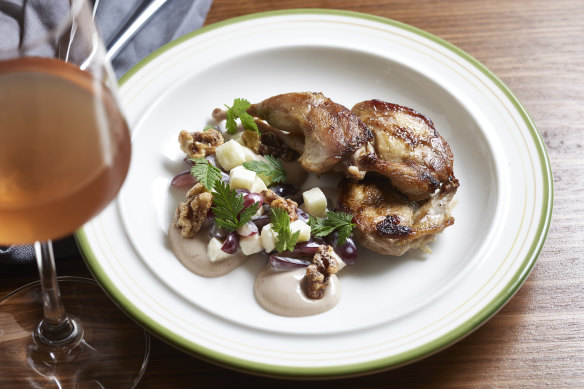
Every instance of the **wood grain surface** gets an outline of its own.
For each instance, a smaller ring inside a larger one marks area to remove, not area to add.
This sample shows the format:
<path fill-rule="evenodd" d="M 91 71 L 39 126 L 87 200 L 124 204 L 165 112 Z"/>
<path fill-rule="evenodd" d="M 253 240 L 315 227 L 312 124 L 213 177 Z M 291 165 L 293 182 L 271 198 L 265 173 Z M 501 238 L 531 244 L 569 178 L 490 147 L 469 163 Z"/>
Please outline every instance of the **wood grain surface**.
<path fill-rule="evenodd" d="M 430 357 L 399 369 L 362 377 L 343 380 L 301 383 L 253 376 L 225 369 L 196 359 L 154 339 L 149 367 L 138 388 L 182 388 L 301 387 L 338 388 L 371 387 L 584 387 L 584 167 L 584 0 L 419 1 L 363 0 L 214 0 L 206 24 L 254 12 L 292 8 L 334 8 L 364 12 L 397 20 L 425 30 L 454 44 L 478 59 L 506 83 L 526 108 L 543 136 L 551 159 L 555 186 L 555 200 L 552 224 L 546 242 L 536 266 L 523 286 L 513 298 L 496 316 L 460 342 Z M 0 268 L 0 298 L 17 287 L 37 279 L 34 269 L 26 267 Z M 81 259 L 75 255 L 58 262 L 59 275 L 89 275 Z"/>

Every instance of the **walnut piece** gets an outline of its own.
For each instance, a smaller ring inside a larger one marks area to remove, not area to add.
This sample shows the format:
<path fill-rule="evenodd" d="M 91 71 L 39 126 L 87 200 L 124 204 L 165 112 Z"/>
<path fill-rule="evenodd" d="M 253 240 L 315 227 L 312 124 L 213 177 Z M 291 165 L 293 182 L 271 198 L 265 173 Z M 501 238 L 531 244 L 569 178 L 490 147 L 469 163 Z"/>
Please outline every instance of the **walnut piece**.
<path fill-rule="evenodd" d="M 246 146 L 251 149 L 257 154 L 259 154 L 259 148 L 261 144 L 260 137 L 259 133 L 255 132 L 256 131 L 245 130 L 242 134 L 242 138 Z"/>
<path fill-rule="evenodd" d="M 180 132 L 178 140 L 180 144 L 181 150 L 187 154 L 188 158 L 194 159 L 198 158 L 202 158 L 215 153 L 215 149 L 224 143 L 223 135 L 217 130 L 213 129 L 209 129 L 204 131 L 190 132 L 183 130 Z"/>
<path fill-rule="evenodd" d="M 312 299 L 323 299 L 326 286 L 331 275 L 337 273 L 339 269 L 337 260 L 334 253 L 332 246 L 328 245 L 321 245 L 312 260 L 312 264 L 307 267 L 306 272 L 306 284 L 308 297 Z"/>
<path fill-rule="evenodd" d="M 288 199 L 283 198 L 270 189 L 266 189 L 260 193 L 264 198 L 264 202 L 273 208 L 281 208 L 287 211 L 290 218 L 290 222 L 297 220 L 297 211 L 298 205 L 295 201 Z"/>
<path fill-rule="evenodd" d="M 212 204 L 212 196 L 201 183 L 198 183 L 188 191 L 186 197 L 186 202 L 180 202 L 175 213 L 174 223 L 177 228 L 181 230 L 181 236 L 184 238 L 192 238 L 200 229 Z"/>

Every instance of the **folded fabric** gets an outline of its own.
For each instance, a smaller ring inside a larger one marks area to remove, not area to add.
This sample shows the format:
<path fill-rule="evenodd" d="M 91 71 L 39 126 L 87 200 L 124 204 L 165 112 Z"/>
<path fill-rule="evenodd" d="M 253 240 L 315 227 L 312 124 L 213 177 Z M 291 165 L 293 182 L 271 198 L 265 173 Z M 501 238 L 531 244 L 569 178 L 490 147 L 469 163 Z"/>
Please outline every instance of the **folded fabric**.
<path fill-rule="evenodd" d="M 202 26 L 213 0 L 169 0 L 122 50 L 112 61 L 117 76 L 120 77 L 139 61 L 158 48 L 167 43 Z M 109 43 L 113 37 L 134 13 L 142 8 L 143 0 L 128 0 L 124 1 L 114 0 L 100 0 L 95 17 L 97 25 L 105 42 Z"/>
<path fill-rule="evenodd" d="M 119 52 L 111 61 L 118 79 L 139 61 L 158 48 L 167 43 L 202 26 L 213 0 L 169 0 Z M 108 44 L 119 31 L 136 12 L 144 8 L 148 1 L 140 0 L 99 0 L 95 16 L 97 26 L 104 41 Z M 35 261 L 34 250 L 31 246 L 16 246 L 4 247 L 0 246 L 0 264 L 26 264 Z M 15 39 L 27 32 L 13 33 L 17 24 L 12 15 L 8 14 L 0 14 L 0 50 L 2 46 L 2 41 L 6 42 L 13 34 Z M 55 257 L 70 255 L 76 249 L 74 240 L 69 237 L 55 244 Z M 35 24 L 42 23 L 42 14 L 31 13 L 32 17 L 24 24 L 23 28 L 35 30 Z"/>

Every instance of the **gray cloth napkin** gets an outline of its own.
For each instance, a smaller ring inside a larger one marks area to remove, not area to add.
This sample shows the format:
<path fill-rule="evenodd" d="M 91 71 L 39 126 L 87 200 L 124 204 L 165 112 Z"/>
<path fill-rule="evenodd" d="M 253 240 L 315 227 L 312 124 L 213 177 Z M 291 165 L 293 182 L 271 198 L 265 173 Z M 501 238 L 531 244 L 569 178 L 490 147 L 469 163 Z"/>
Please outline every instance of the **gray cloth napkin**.
<path fill-rule="evenodd" d="M 158 48 L 167 43 L 202 26 L 213 0 L 169 0 L 139 32 L 120 51 L 117 56 L 111 60 L 117 77 L 120 77 L 139 61 Z M 143 9 L 147 1 L 141 0 L 100 0 L 95 17 L 98 28 L 103 38 L 104 42 L 108 43 L 133 15 L 135 10 Z M 0 264 L 28 264 L 34 262 L 34 249 L 30 246 L 18 246 L 4 247 L 0 246 Z M 69 237 L 54 244 L 55 257 L 71 255 L 76 250 L 74 240 Z M 0 15 L 0 36 L 4 36 L 1 25 L 10 26 L 9 22 L 4 19 L 7 15 Z M 39 16 L 35 14 L 35 18 Z"/>
<path fill-rule="evenodd" d="M 117 76 L 120 77 L 139 61 L 158 48 L 167 43 L 202 26 L 213 0 L 169 0 L 157 13 L 122 50 L 112 61 Z M 132 15 L 134 10 L 141 9 L 144 0 L 100 0 L 95 17 L 101 34 L 105 42 L 109 43 L 113 36 L 126 22 Z"/>

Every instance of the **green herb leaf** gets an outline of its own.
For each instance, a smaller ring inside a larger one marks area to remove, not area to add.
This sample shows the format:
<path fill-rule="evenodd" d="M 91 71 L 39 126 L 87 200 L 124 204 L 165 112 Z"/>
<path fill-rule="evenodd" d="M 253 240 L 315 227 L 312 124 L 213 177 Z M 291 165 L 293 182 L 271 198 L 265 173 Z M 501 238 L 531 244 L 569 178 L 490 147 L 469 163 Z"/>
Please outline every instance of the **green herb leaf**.
<path fill-rule="evenodd" d="M 255 124 L 255 120 L 251 115 L 244 111 L 243 113 L 239 115 L 239 117 L 243 127 L 248 130 L 255 131 L 253 132 L 259 133 L 259 130 L 256 123 Z"/>
<path fill-rule="evenodd" d="M 290 225 L 290 220 L 288 212 L 282 208 L 272 207 L 270 210 L 270 217 L 272 224 L 272 228 L 277 235 L 277 239 L 275 247 L 278 252 L 282 252 L 287 250 L 292 251 L 298 240 L 300 231 L 297 231 L 291 234 Z"/>
<path fill-rule="evenodd" d="M 323 237 L 328 235 L 334 231 L 334 227 L 325 225 L 324 222 L 325 219 L 315 217 L 309 214 L 309 219 L 308 224 L 311 228 L 311 235 L 318 237 Z"/>
<path fill-rule="evenodd" d="M 229 134 L 235 134 L 237 131 L 237 126 L 236 119 L 239 118 L 244 128 L 250 130 L 260 133 L 259 132 L 257 125 L 255 122 L 253 117 L 245 111 L 252 105 L 249 101 L 245 99 L 238 98 L 234 100 L 232 107 L 225 105 L 227 107 L 226 118 L 226 129 Z"/>
<path fill-rule="evenodd" d="M 328 226 L 333 226 L 338 233 L 338 238 L 337 245 L 339 246 L 345 243 L 346 239 L 350 236 L 351 232 L 355 225 L 352 221 L 353 217 L 351 214 L 342 212 L 327 212 L 326 217 L 325 224 Z"/>
<path fill-rule="evenodd" d="M 258 210 L 261 205 L 257 202 L 244 209 L 244 196 L 237 193 L 235 189 L 229 189 L 229 185 L 218 179 L 213 188 L 213 204 L 212 209 L 215 215 L 215 222 L 222 228 L 230 232 L 234 231 L 249 221 Z"/>
<path fill-rule="evenodd" d="M 214 186 L 217 181 L 221 179 L 221 171 L 216 167 L 212 165 L 204 158 L 190 159 L 194 164 L 190 170 L 191 174 L 200 182 L 204 185 L 207 190 L 211 190 Z"/>
<path fill-rule="evenodd" d="M 355 225 L 352 221 L 353 217 L 351 214 L 342 212 L 326 212 L 326 218 L 317 218 L 309 214 L 309 219 L 308 223 L 311 228 L 311 233 L 313 236 L 322 237 L 329 235 L 336 230 L 338 234 L 337 246 L 344 244 L 346 240 L 350 235 Z"/>
<path fill-rule="evenodd" d="M 287 179 L 287 175 L 281 160 L 277 159 L 270 155 L 265 155 L 266 161 L 252 161 L 244 162 L 243 165 L 246 169 L 256 172 L 258 174 L 263 174 L 271 179 L 272 182 L 277 183 L 284 183 Z"/>

